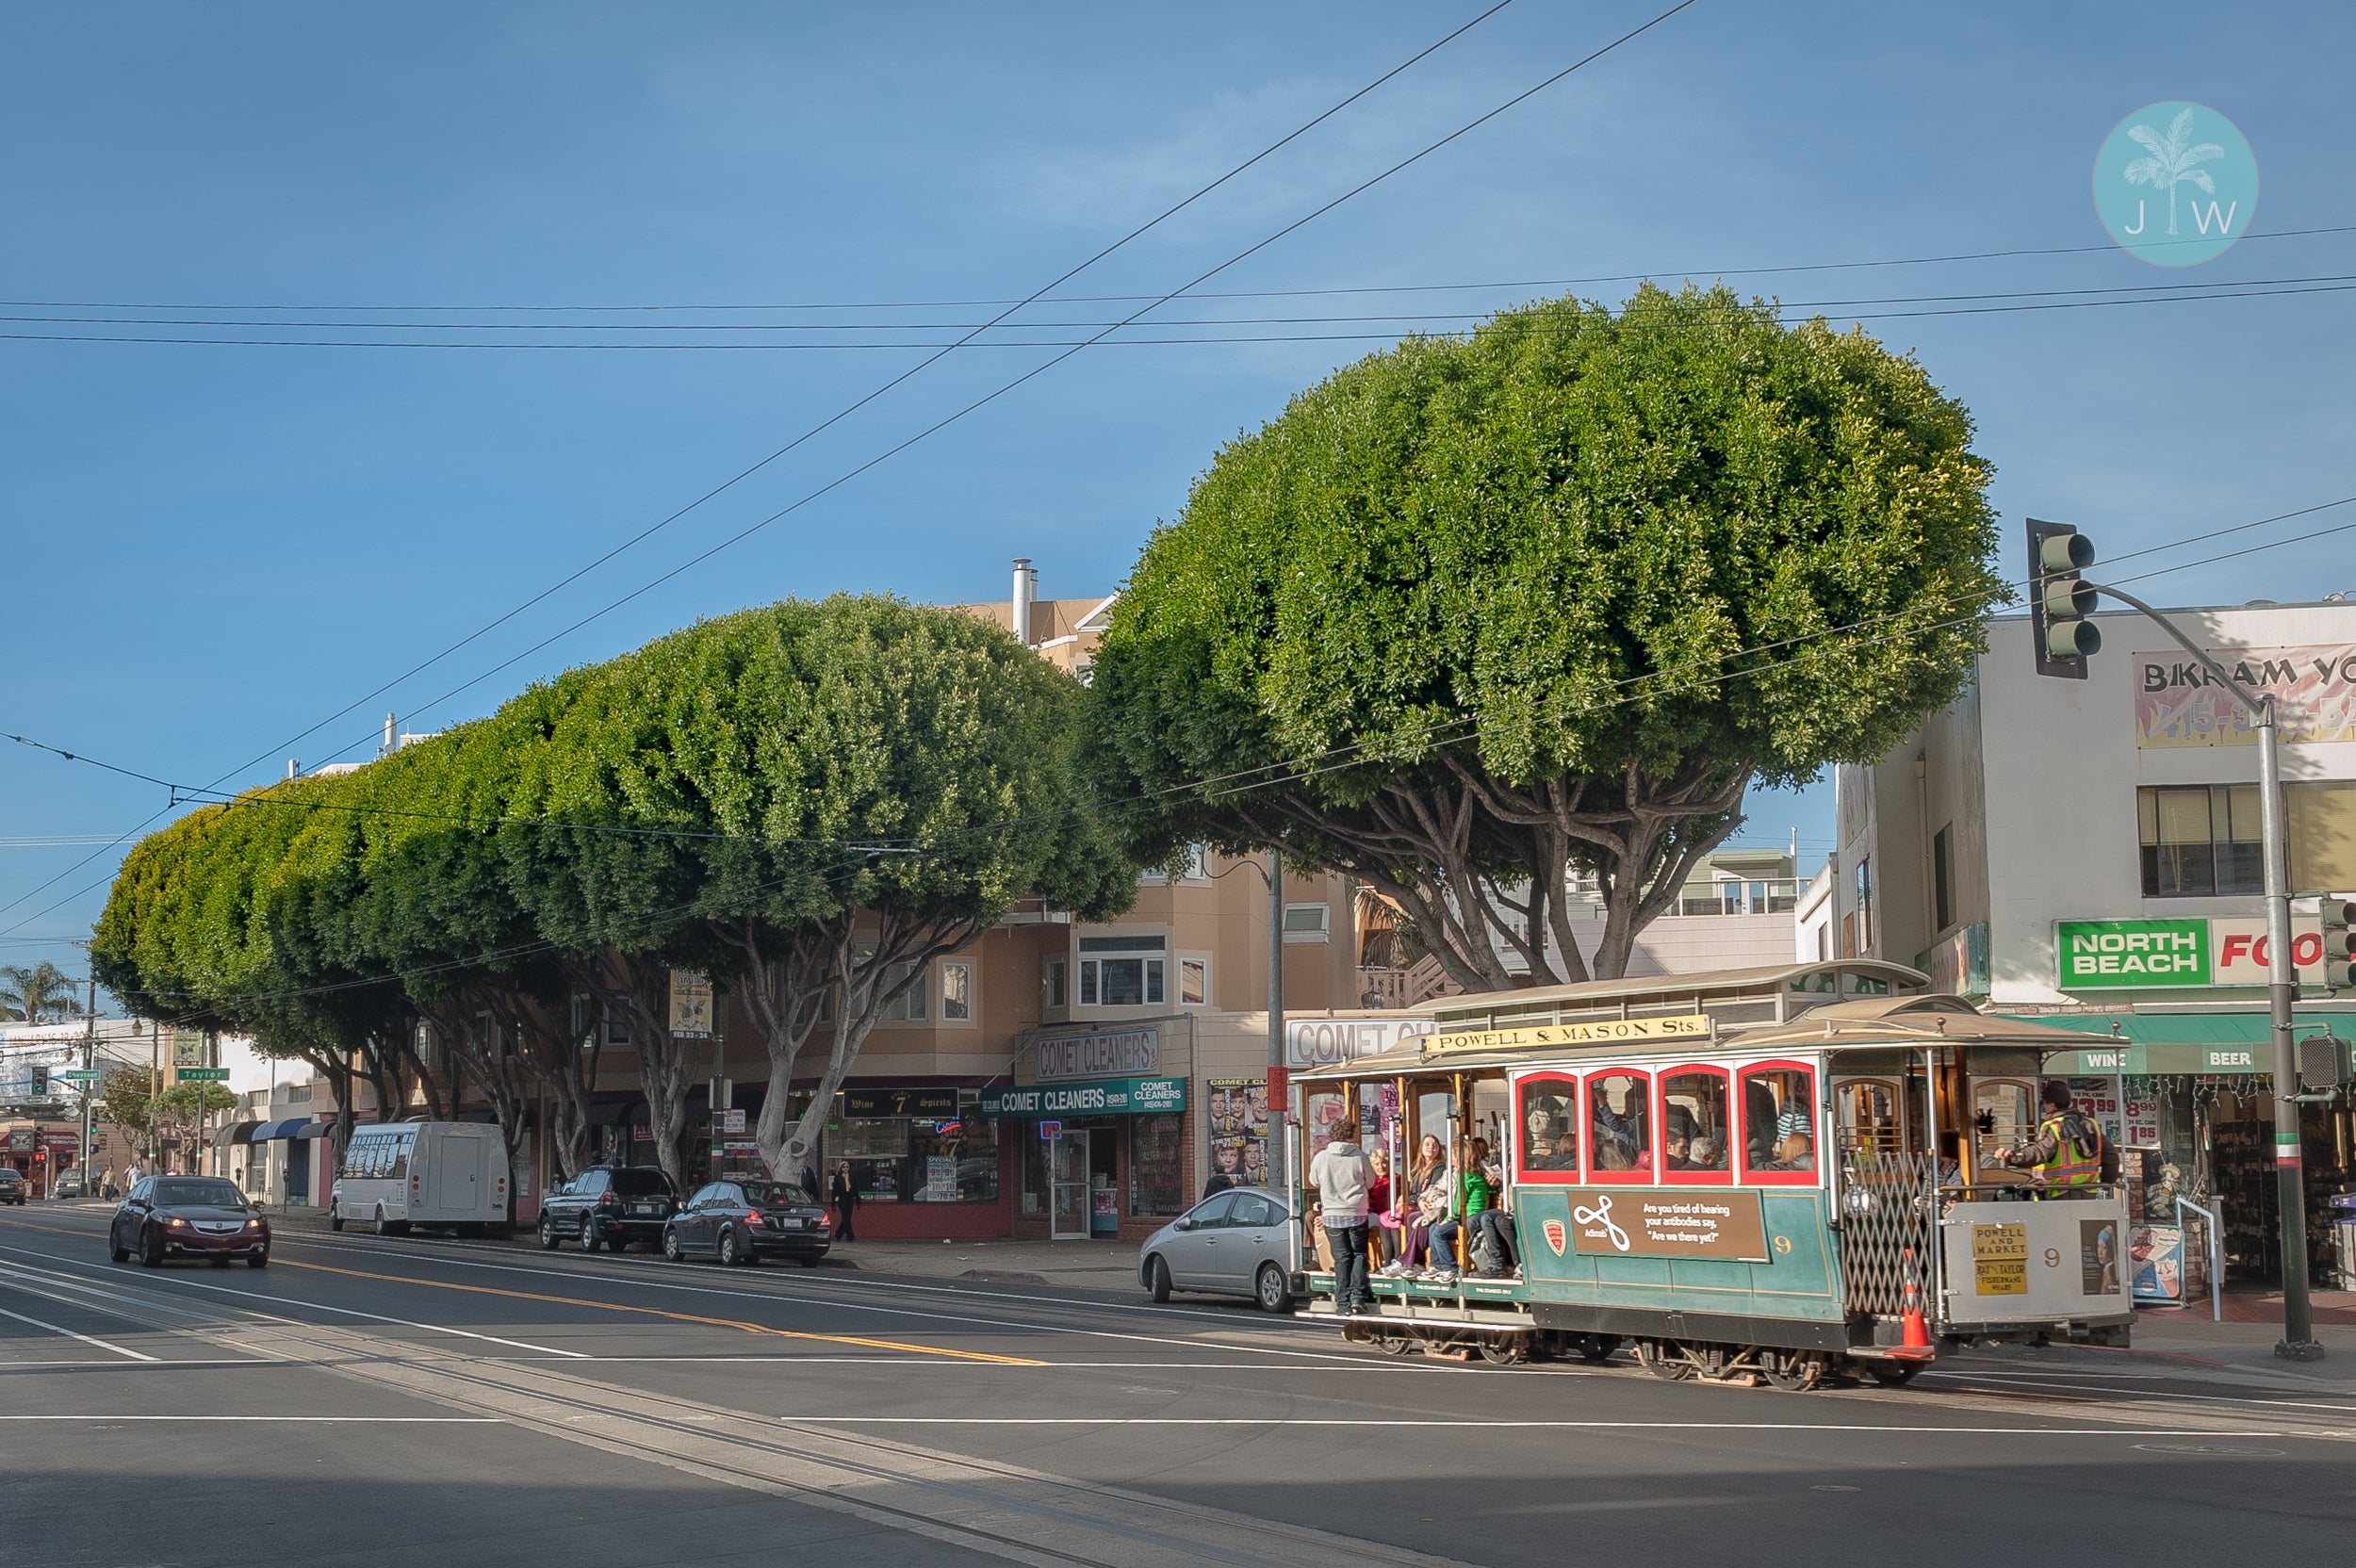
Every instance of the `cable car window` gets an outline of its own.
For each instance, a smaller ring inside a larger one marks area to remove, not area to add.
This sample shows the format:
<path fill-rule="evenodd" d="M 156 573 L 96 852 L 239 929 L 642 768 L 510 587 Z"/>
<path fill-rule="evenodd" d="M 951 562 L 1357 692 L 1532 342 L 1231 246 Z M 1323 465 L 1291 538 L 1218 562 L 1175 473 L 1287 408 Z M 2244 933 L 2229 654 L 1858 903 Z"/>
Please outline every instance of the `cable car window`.
<path fill-rule="evenodd" d="M 1518 1083 L 1516 1168 L 1518 1179 L 1575 1184 L 1579 1181 L 1578 1136 L 1579 1103 L 1577 1080 L 1570 1075 L 1548 1075 L 1525 1078 Z"/>
<path fill-rule="evenodd" d="M 1661 1178 L 1668 1183 L 1725 1183 L 1731 1180 L 1730 1128 L 1728 1072 L 1721 1068 L 1693 1067 L 1665 1071 L 1661 1078 Z"/>
<path fill-rule="evenodd" d="M 1972 1083 L 1972 1141 L 1983 1179 L 2010 1182 L 2021 1179 L 1994 1158 L 1997 1152 L 2026 1142 L 2035 1133 L 2033 1087 L 2029 1082 L 2008 1079 L 1974 1079 Z"/>
<path fill-rule="evenodd" d="M 1898 1086 L 1893 1082 L 1877 1079 L 1836 1080 L 1834 1096 L 1839 1132 L 1844 1150 L 1870 1155 L 1896 1154 L 1905 1152 L 1906 1138 L 1898 1116 Z"/>
<path fill-rule="evenodd" d="M 1593 1074 L 1588 1079 L 1589 1159 L 1594 1180 L 1600 1183 L 1644 1183 L 1652 1181 L 1652 1151 L 1648 1114 L 1650 1094 L 1649 1073 L 1621 1071 Z"/>
<path fill-rule="evenodd" d="M 1742 1141 L 1744 1182 L 1772 1184 L 1811 1184 L 1817 1180 L 1816 1115 L 1813 1069 L 1798 1063 L 1769 1063 L 1744 1069 L 1742 1073 Z"/>

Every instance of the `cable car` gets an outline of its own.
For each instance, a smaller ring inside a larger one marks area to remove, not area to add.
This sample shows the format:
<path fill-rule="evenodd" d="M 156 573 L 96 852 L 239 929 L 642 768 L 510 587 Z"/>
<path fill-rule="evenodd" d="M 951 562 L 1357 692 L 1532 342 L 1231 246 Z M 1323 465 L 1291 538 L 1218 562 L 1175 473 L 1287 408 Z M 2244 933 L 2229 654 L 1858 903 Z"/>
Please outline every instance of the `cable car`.
<path fill-rule="evenodd" d="M 1475 1159 L 1486 1159 L 1503 1194 L 1515 1269 L 1483 1278 L 1461 1225 L 1427 1269 L 1378 1266 L 1366 1312 L 1337 1313 L 1331 1265 L 1307 1226 L 1299 1266 L 1306 1315 L 1377 1349 L 1515 1363 L 1538 1355 L 1604 1360 L 1624 1345 L 1655 1375 L 1804 1389 L 1860 1374 L 1894 1385 L 1916 1375 L 1944 1343 L 2058 1338 L 2124 1346 L 2135 1315 L 2125 1276 L 2126 1206 L 2115 1184 L 2048 1189 L 1998 1155 L 2036 1135 L 2038 1079 L 2046 1054 L 2079 1048 L 2083 1036 L 1985 1013 L 1907 967 L 1870 960 L 1834 961 L 1446 997 L 1424 1004 L 1434 1031 L 1379 1054 L 1292 1076 L 1289 1092 L 1296 1200 L 1309 1161 L 1342 1123 L 1386 1150 L 1403 1199 L 1435 1168 L 1449 1193 Z"/>

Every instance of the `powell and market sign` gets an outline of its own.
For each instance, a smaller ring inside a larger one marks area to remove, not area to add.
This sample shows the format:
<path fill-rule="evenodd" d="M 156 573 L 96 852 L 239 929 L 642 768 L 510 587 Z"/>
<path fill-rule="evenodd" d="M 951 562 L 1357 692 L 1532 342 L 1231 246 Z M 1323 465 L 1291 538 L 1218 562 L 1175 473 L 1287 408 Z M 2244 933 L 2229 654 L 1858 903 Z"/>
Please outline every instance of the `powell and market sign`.
<path fill-rule="evenodd" d="M 985 1118 L 1029 1118 L 1098 1115 L 1176 1113 L 1186 1109 L 1186 1080 L 1181 1077 L 1108 1079 L 1096 1082 L 986 1088 L 982 1093 L 980 1115 Z"/>
<path fill-rule="evenodd" d="M 2247 987 L 2266 985 L 2270 956 L 2263 919 L 2191 918 L 2056 921 L 2057 987 L 2064 991 L 2116 990 L 2165 988 Z M 2294 921 L 2293 963 L 2303 978 L 2321 978 L 2322 939 L 2318 922 L 2312 917 Z"/>

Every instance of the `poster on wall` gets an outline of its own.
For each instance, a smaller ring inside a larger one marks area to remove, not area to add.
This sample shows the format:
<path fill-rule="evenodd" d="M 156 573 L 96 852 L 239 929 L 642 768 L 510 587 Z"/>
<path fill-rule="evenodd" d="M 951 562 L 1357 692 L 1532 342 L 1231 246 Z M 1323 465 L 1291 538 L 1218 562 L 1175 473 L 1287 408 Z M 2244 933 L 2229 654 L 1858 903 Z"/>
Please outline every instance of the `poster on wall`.
<path fill-rule="evenodd" d="M 2125 1136 L 2121 1117 L 2120 1080 L 2109 1077 L 2073 1077 L 2066 1080 L 2071 1093 L 2073 1108 L 2097 1120 L 2105 1138 L 2116 1148 L 2141 1141 Z"/>
<path fill-rule="evenodd" d="M 2184 1298 L 2183 1265 L 2184 1234 L 2181 1228 L 2170 1226 L 2136 1226 L 2130 1229 L 2130 1252 L 2133 1298 L 2139 1300 L 2179 1301 Z"/>
<path fill-rule="evenodd" d="M 710 977 L 700 972 L 675 969 L 670 972 L 670 1034 L 677 1038 L 711 1038 L 713 1032 L 713 990 Z"/>
<path fill-rule="evenodd" d="M 1211 1173 L 1204 1189 L 1206 1195 L 1235 1186 L 1259 1184 L 1265 1181 L 1268 1168 L 1267 1144 L 1268 1119 L 1268 1088 L 1265 1079 L 1213 1079 L 1207 1081 L 1211 1159 Z"/>
<path fill-rule="evenodd" d="M 2208 650 L 2238 679 L 2275 700 L 2283 743 L 2356 742 L 2356 645 Z M 2137 744 L 2141 748 L 2255 744 L 2256 731 L 2247 710 L 2215 677 L 2180 650 L 2133 655 Z"/>

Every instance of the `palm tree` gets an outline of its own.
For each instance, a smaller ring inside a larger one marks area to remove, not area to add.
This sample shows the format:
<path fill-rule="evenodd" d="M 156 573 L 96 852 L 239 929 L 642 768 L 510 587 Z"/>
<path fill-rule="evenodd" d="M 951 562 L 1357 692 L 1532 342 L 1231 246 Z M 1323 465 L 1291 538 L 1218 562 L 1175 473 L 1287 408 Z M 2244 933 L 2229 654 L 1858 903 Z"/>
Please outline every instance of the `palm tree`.
<path fill-rule="evenodd" d="M 2146 123 L 2129 128 L 2128 137 L 2147 149 L 2151 155 L 2132 160 L 2123 172 L 2130 184 L 2148 184 L 2167 190 L 2169 197 L 2168 236 L 2178 235 L 2176 186 L 2188 181 L 2205 193 L 2216 194 L 2211 174 L 2196 166 L 2224 155 L 2224 149 L 2217 143 L 2187 144 L 2194 110 L 2187 106 L 2175 117 L 2165 138 Z"/>
<path fill-rule="evenodd" d="M 0 1019 L 33 1023 L 79 1016 L 84 1009 L 74 994 L 77 984 L 45 959 L 30 967 L 15 965 L 0 966 Z"/>

